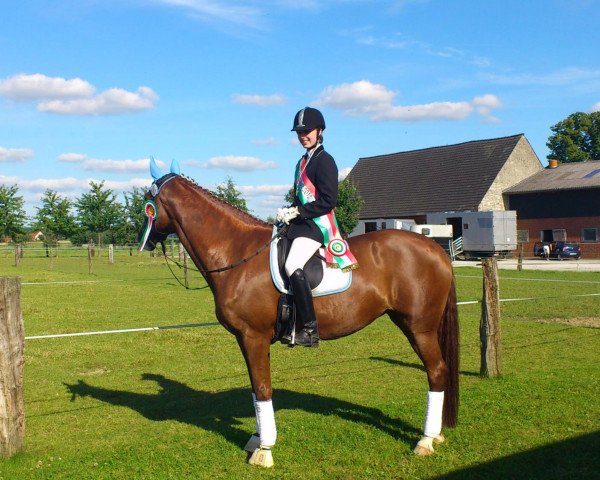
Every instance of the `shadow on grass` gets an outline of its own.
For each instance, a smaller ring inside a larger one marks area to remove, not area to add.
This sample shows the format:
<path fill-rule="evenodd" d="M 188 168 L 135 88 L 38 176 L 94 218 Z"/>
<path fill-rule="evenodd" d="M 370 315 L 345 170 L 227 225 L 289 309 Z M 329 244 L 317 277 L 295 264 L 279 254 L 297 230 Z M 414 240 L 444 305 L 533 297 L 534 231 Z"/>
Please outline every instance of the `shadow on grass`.
<path fill-rule="evenodd" d="M 515 478 L 533 480 L 586 479 L 597 478 L 600 470 L 600 431 L 555 443 L 531 450 L 500 458 L 490 462 L 459 470 L 434 478 L 451 480 L 476 479 L 510 479 Z"/>
<path fill-rule="evenodd" d="M 74 402 L 77 397 L 91 397 L 110 404 L 129 408 L 154 421 L 174 420 L 196 426 L 221 435 L 230 442 L 236 445 L 243 446 L 252 432 L 242 427 L 239 417 L 254 417 L 250 392 L 249 388 L 239 388 L 218 392 L 208 392 L 193 389 L 183 383 L 155 374 L 142 374 L 142 380 L 156 381 L 162 390 L 155 394 L 147 394 L 97 387 L 80 380 L 76 385 L 65 384 Z M 334 415 L 345 420 L 374 427 L 396 439 L 411 444 L 418 440 L 420 431 L 398 419 L 391 418 L 378 409 L 366 407 L 330 397 L 281 389 L 276 389 L 274 396 L 274 404 L 276 411 L 286 410 L 300 410 L 321 415 Z"/>
<path fill-rule="evenodd" d="M 399 360 L 383 357 L 370 357 L 370 360 L 379 361 L 387 363 L 404 367 L 416 369 L 421 371 L 426 372 L 426 370 L 423 365 L 419 364 L 406 362 Z M 479 374 L 474 372 L 464 371 L 459 371 L 460 375 L 469 376 L 479 376 Z"/>

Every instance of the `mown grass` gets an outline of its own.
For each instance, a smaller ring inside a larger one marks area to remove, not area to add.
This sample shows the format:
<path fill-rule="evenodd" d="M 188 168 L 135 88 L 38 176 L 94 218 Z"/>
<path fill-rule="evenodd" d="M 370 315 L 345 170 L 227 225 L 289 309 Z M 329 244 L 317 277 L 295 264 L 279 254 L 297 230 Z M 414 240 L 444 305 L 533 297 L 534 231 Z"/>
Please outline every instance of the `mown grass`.
<path fill-rule="evenodd" d="M 27 421 L 25 450 L 9 459 L 0 460 L 0 479 L 68 479 L 299 478 L 307 479 L 420 478 L 593 478 L 600 465 L 598 378 L 600 329 L 564 325 L 556 320 L 599 316 L 600 297 L 572 297 L 576 294 L 600 292 L 600 273 L 501 271 L 501 298 L 535 297 L 541 300 L 502 303 L 503 375 L 497 379 L 479 378 L 479 305 L 461 305 L 461 407 L 458 427 L 446 432 L 448 440 L 431 458 L 417 458 L 411 453 L 422 427 L 427 387 L 423 369 L 404 336 L 384 317 L 356 335 L 333 342 L 324 342 L 319 349 L 290 349 L 276 344 L 271 352 L 279 437 L 274 454 L 276 465 L 271 471 L 247 466 L 242 448 L 255 426 L 246 367 L 233 336 L 216 324 L 196 328 L 26 341 L 25 393 Z M 193 277 L 193 290 L 186 291 L 177 284 L 160 258 L 120 255 L 112 266 L 101 256 L 89 276 L 86 258 L 25 259 L 17 269 L 12 258 L 0 258 L 0 275 L 22 276 L 22 306 L 27 336 L 71 332 L 215 322 L 212 296 L 201 278 Z M 481 271 L 475 267 L 456 269 L 459 302 L 481 299 Z M 97 283 L 28 284 L 32 282 L 93 280 Z"/>

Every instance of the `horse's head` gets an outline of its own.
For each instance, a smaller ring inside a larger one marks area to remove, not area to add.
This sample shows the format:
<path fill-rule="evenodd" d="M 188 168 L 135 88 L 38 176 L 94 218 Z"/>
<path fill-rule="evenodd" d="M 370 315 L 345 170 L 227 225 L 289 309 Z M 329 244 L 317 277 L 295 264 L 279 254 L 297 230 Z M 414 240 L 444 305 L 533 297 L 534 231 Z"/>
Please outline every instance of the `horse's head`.
<path fill-rule="evenodd" d="M 149 190 L 145 195 L 144 211 L 145 215 L 144 225 L 138 235 L 139 247 L 139 252 L 144 249 L 152 251 L 156 248 L 156 245 L 165 240 L 169 234 L 174 232 L 170 219 L 164 208 L 160 208 L 162 204 L 158 196 L 164 185 L 175 178 L 180 174 L 179 164 L 173 159 L 170 173 L 163 174 L 152 157 L 150 160 L 150 168 L 151 174 L 154 180 Z"/>

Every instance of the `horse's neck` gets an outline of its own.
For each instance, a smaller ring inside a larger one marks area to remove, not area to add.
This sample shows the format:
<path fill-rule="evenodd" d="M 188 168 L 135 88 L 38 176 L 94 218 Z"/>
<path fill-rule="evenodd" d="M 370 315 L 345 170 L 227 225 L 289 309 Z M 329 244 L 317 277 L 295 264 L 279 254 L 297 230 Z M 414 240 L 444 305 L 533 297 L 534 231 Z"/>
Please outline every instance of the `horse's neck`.
<path fill-rule="evenodd" d="M 246 218 L 229 205 L 215 198 L 210 194 L 186 184 L 185 186 L 192 194 L 186 195 L 186 199 L 174 208 L 175 222 L 178 235 L 184 246 L 195 262 L 200 268 L 207 269 L 222 268 L 240 260 L 268 237 L 269 227 L 260 223 L 250 217 Z"/>

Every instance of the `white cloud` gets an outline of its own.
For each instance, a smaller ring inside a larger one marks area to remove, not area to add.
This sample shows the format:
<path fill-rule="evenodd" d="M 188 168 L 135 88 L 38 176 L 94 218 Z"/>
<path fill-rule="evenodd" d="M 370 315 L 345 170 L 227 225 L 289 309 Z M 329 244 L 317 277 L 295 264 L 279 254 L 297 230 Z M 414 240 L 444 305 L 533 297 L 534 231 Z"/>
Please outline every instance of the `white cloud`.
<path fill-rule="evenodd" d="M 221 1 L 209 0 L 154 0 L 155 3 L 181 8 L 187 11 L 192 18 L 202 21 L 215 24 L 232 24 L 257 29 L 261 28 L 263 12 L 259 9 L 243 5 L 235 5 L 227 4 Z"/>
<path fill-rule="evenodd" d="M 589 69 L 574 67 L 570 67 L 548 73 L 542 74 L 525 73 L 503 74 L 489 74 L 482 77 L 491 83 L 505 85 L 529 85 L 562 86 L 582 82 L 600 80 L 600 70 Z"/>
<path fill-rule="evenodd" d="M 594 104 L 592 108 L 592 112 L 600 112 L 600 101 L 595 104 Z"/>
<path fill-rule="evenodd" d="M 64 162 L 81 164 L 82 170 L 103 172 L 118 173 L 149 172 L 149 158 L 135 160 L 129 159 L 118 160 L 110 159 L 101 159 L 89 158 L 86 154 L 78 153 L 65 153 L 58 156 L 58 160 Z M 157 159 L 157 163 L 160 168 L 165 169 L 167 164 Z"/>
<path fill-rule="evenodd" d="M 198 162 L 183 162 L 187 165 L 196 166 L 200 166 L 204 168 L 215 169 L 230 169 L 240 171 L 251 171 L 277 168 L 277 163 L 272 161 L 264 161 L 256 157 L 246 156 L 219 156 L 217 157 L 213 157 L 204 163 L 198 164 Z"/>
<path fill-rule="evenodd" d="M 38 106 L 38 111 L 68 115 L 107 115 L 127 113 L 146 110 L 153 108 L 155 103 L 158 99 L 158 95 L 149 87 L 141 86 L 135 93 L 119 88 L 112 88 L 90 98 L 59 100 L 53 100 L 41 102 Z"/>
<path fill-rule="evenodd" d="M 119 88 L 112 88 L 97 94 L 95 88 L 88 82 L 79 78 L 71 79 L 66 79 L 59 77 L 50 77 L 40 74 L 27 75 L 21 74 L 0 81 L 0 95 L 15 101 L 31 101 L 38 102 L 37 109 L 43 112 L 67 115 L 108 115 L 121 114 L 141 111 L 153 108 L 159 97 L 152 89 L 146 86 L 140 86 L 135 93 Z"/>
<path fill-rule="evenodd" d="M 19 74 L 0 81 L 0 95 L 1 95 L 13 100 L 24 101 L 33 101 L 45 99 L 54 99 L 80 97 L 87 97 L 93 95 L 95 91 L 94 87 L 86 81 L 79 78 L 69 79 L 69 80 L 59 77 L 50 77 L 40 74 Z"/>
<path fill-rule="evenodd" d="M 491 110 L 500 106 L 501 102 L 496 96 L 489 94 L 477 97 L 471 102 L 466 101 L 454 102 L 446 101 L 412 105 L 393 105 L 397 93 L 382 85 L 363 80 L 352 83 L 346 83 L 336 86 L 330 86 L 323 90 L 315 102 L 319 106 L 328 106 L 339 109 L 347 116 L 365 116 L 374 121 L 392 120 L 409 122 L 434 119 L 461 120 L 469 116 L 474 109 L 480 114 L 487 118 L 491 118 Z"/>
<path fill-rule="evenodd" d="M 290 189 L 292 185 L 290 184 L 283 184 L 278 185 L 267 185 L 245 186 L 241 186 L 237 187 L 238 189 L 243 195 L 251 197 L 262 196 L 278 196 L 285 195 Z"/>
<path fill-rule="evenodd" d="M 338 172 L 338 181 L 341 181 L 345 179 L 349 174 L 352 169 L 352 167 L 345 167 L 347 168 L 340 169 Z"/>
<path fill-rule="evenodd" d="M 64 162 L 73 163 L 77 163 L 85 161 L 88 157 L 87 155 L 78 153 L 65 153 L 63 154 L 62 154 L 57 157 L 59 161 Z"/>
<path fill-rule="evenodd" d="M 232 99 L 233 103 L 245 105 L 254 105 L 262 107 L 267 107 L 285 104 L 286 102 L 286 97 L 280 94 L 264 95 L 238 94 L 233 94 Z"/>
<path fill-rule="evenodd" d="M 255 139 L 251 141 L 252 144 L 259 145 L 274 145 L 278 144 L 278 141 L 273 137 L 267 137 L 269 138 L 259 139 Z"/>
<path fill-rule="evenodd" d="M 89 190 L 89 186 L 90 182 L 100 183 L 102 179 L 89 178 L 83 179 L 79 179 L 72 177 L 68 177 L 52 179 L 43 178 L 33 179 L 28 179 L 12 176 L 6 176 L 0 175 L 0 184 L 9 185 L 17 184 L 21 190 L 33 192 L 42 192 L 48 189 L 54 190 L 60 193 L 66 191 L 79 191 L 81 192 Z M 151 184 L 151 179 L 147 178 L 134 178 L 123 181 L 104 180 L 104 186 L 117 192 L 127 191 L 134 187 L 145 188 Z"/>
<path fill-rule="evenodd" d="M 25 148 L 10 148 L 0 147 L 0 162 L 11 162 L 24 161 L 34 156 L 33 150 Z"/>

